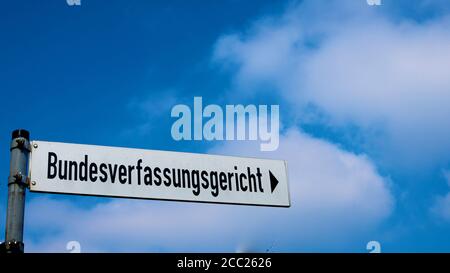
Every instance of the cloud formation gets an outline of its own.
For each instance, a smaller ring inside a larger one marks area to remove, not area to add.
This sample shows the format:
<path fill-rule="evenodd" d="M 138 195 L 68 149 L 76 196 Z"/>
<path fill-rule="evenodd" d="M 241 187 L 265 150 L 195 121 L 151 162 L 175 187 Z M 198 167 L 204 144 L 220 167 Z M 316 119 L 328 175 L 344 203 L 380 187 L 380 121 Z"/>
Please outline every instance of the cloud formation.
<path fill-rule="evenodd" d="M 225 35 L 218 41 L 214 54 L 214 60 L 231 71 L 236 90 L 252 95 L 270 86 L 286 99 L 300 118 L 311 115 L 308 107 L 312 105 L 329 118 L 327 125 L 338 127 L 344 124 L 355 124 L 362 129 L 378 126 L 383 132 L 385 141 L 376 143 L 376 149 L 382 149 L 387 157 L 395 157 L 398 163 L 409 165 L 430 165 L 450 159 L 450 126 L 447 121 L 450 114 L 450 79 L 447 74 L 450 61 L 450 21 L 448 17 L 441 16 L 419 23 L 406 18 L 393 20 L 386 14 L 382 14 L 372 7 L 347 1 L 306 1 L 289 9 L 281 16 L 268 17 L 258 21 L 247 31 Z M 422 2 L 422 6 L 428 7 L 431 3 Z"/>

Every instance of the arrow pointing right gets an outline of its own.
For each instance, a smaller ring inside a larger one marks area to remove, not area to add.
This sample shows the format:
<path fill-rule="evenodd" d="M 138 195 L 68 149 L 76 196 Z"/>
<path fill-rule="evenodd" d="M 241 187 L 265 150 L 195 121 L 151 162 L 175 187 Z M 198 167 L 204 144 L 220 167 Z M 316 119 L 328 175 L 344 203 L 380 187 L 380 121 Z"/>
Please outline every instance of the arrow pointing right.
<path fill-rule="evenodd" d="M 269 170 L 270 181 L 271 189 L 271 193 L 273 193 L 273 192 L 277 186 L 279 182 L 277 178 L 273 175 L 271 171 Z"/>

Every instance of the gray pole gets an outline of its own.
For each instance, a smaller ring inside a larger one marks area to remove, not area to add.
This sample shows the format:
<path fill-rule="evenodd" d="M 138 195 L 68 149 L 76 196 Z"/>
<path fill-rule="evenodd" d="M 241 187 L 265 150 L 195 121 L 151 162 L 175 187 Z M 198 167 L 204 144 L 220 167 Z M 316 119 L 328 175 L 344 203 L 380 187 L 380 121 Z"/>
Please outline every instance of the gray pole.
<path fill-rule="evenodd" d="M 23 253 L 24 249 L 23 238 L 24 219 L 25 199 L 25 194 L 27 186 L 28 164 L 28 160 L 30 151 L 29 132 L 22 129 L 12 131 L 12 140 L 10 148 L 10 173 L 8 181 L 8 200 L 6 226 L 5 243 L 5 249 L 7 253 Z"/>

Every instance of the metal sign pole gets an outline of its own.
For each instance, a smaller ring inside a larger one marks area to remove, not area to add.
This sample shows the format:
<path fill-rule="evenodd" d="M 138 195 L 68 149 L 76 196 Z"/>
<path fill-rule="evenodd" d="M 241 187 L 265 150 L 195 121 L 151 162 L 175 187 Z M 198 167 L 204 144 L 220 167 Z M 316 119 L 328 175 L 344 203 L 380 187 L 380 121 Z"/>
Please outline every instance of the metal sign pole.
<path fill-rule="evenodd" d="M 24 249 L 23 236 L 24 220 L 25 198 L 25 194 L 28 183 L 27 178 L 29 153 L 30 151 L 29 132 L 22 129 L 12 131 L 12 140 L 10 148 L 10 174 L 8 180 L 8 200 L 6 226 L 5 243 L 4 247 L 7 253 L 23 253 Z"/>

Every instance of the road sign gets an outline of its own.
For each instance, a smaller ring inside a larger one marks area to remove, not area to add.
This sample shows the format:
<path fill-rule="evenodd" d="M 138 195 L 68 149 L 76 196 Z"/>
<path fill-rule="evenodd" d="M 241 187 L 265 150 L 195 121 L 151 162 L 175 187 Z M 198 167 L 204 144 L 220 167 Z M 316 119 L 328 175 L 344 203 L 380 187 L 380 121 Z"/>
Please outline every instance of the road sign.
<path fill-rule="evenodd" d="M 134 198 L 170 200 L 238 204 L 289 207 L 290 203 L 288 188 L 287 171 L 286 161 L 274 160 L 162 151 L 87 145 L 37 141 L 33 141 L 31 145 L 30 176 L 30 190 L 36 192 L 59 193 Z"/>

